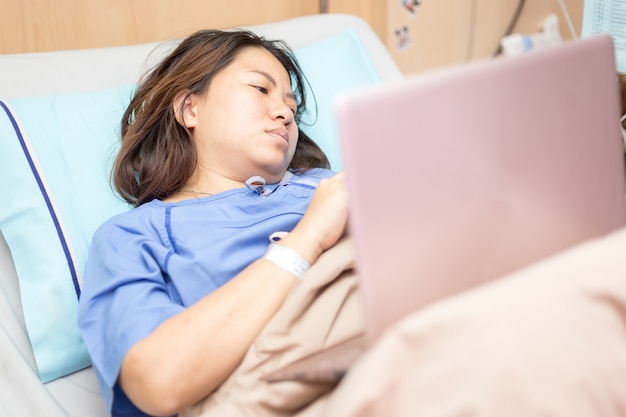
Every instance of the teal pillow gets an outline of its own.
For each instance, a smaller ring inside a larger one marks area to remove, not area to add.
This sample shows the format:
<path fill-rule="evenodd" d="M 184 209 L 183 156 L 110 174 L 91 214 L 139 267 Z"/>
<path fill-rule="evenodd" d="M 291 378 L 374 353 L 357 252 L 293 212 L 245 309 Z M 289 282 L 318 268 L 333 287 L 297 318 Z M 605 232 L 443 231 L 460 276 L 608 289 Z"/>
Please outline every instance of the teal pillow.
<path fill-rule="evenodd" d="M 295 51 L 297 57 L 314 93 L 308 92 L 309 101 L 308 114 L 303 117 L 301 127 L 322 149 L 326 154 L 331 164 L 331 168 L 337 171 L 343 169 L 343 163 L 340 144 L 334 111 L 334 101 L 337 93 L 381 82 L 381 78 L 365 47 L 362 43 L 353 29 L 348 29 L 336 35 L 299 49 Z M 317 112 L 314 106 L 314 101 L 309 99 L 314 95 L 317 105 Z"/>
<path fill-rule="evenodd" d="M 106 219 L 116 213 L 128 209 L 128 205 L 115 197 L 110 187 L 109 171 L 118 146 L 119 122 L 129 99 L 131 86 L 83 94 L 36 97 L 7 100 L 0 105 L 0 138 L 2 145 L 0 156 L 0 189 L 4 190 L 6 200 L 0 207 L 0 228 L 11 251 L 18 275 L 25 321 L 41 380 L 45 382 L 88 366 L 90 362 L 76 326 L 77 301 L 82 283 L 82 274 L 92 233 Z"/>
<path fill-rule="evenodd" d="M 32 97 L 0 101 L 0 138 L 2 145 L 0 156 L 0 186 L 5 196 L 0 208 L 0 228 L 12 253 L 18 276 L 25 320 L 41 381 L 47 382 L 91 365 L 76 325 L 77 302 L 82 282 L 82 275 L 92 234 L 103 221 L 115 214 L 130 209 L 129 205 L 115 196 L 109 180 L 111 166 L 119 146 L 119 124 L 134 87 L 129 85 L 105 90 L 75 94 Z M 341 169 L 342 164 L 334 117 L 332 113 L 334 96 L 340 91 L 380 81 L 378 73 L 354 31 L 346 30 L 332 37 L 296 50 L 296 54 L 315 94 L 317 110 L 312 105 L 301 126 L 326 152 L 334 169 Z"/>

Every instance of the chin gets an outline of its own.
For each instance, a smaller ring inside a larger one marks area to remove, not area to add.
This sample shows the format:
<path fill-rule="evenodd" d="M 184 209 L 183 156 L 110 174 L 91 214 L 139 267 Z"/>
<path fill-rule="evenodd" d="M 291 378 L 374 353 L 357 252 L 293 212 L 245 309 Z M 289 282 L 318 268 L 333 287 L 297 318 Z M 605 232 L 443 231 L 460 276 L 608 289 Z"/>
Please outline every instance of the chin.
<path fill-rule="evenodd" d="M 290 161 L 287 162 L 283 160 L 277 162 L 276 161 L 264 164 L 257 165 L 259 173 L 254 175 L 259 175 L 263 176 L 268 183 L 274 183 L 280 181 L 280 180 L 289 167 Z M 261 174 L 262 171 L 265 174 Z"/>
<path fill-rule="evenodd" d="M 285 168 L 277 172 L 268 173 L 268 175 L 264 177 L 267 183 L 269 184 L 278 183 L 282 178 L 287 170 L 287 168 Z"/>

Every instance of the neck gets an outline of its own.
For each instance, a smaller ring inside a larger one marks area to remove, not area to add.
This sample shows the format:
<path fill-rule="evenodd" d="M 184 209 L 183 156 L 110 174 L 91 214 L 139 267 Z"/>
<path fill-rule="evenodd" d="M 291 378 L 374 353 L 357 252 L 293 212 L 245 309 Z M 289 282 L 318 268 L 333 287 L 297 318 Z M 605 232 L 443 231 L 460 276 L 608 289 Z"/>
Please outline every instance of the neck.
<path fill-rule="evenodd" d="M 215 195 L 212 193 L 194 190 L 192 189 L 188 189 L 184 188 L 186 189 L 181 189 L 178 191 L 182 192 L 196 195 L 205 196 L 210 196 Z"/>

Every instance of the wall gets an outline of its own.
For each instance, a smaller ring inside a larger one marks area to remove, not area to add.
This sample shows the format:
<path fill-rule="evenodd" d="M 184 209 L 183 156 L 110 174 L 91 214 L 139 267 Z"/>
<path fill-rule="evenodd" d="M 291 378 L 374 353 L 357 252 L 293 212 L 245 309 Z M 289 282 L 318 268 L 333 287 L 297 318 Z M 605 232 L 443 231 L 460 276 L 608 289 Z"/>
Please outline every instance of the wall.
<path fill-rule="evenodd" d="M 319 12 L 319 0 L 240 0 L 234 1 L 212 0 L 3 0 L 0 16 L 0 53 L 30 52 L 112 46 L 161 40 L 184 36 L 199 28 L 219 28 L 266 23 Z"/>
<path fill-rule="evenodd" d="M 480 58 L 491 57 L 498 49 L 500 39 L 505 32 L 515 13 L 520 0 L 422 0 L 418 1 L 388 0 L 361 0 L 357 2 L 350 0 L 328 0 L 328 12 L 351 13 L 356 14 L 369 21 L 387 46 L 396 61 L 406 74 Z M 544 20 L 551 13 L 558 15 L 561 35 L 565 39 L 571 38 L 570 32 L 557 0 L 526 0 L 517 24 L 513 28 L 514 33 L 534 33 L 539 31 Z M 564 0 L 577 33 L 580 34 L 584 0 Z M 398 36 L 408 32 L 409 43 L 402 47 Z M 413 13 L 409 12 L 409 8 L 403 6 L 404 3 L 420 3 Z"/>
<path fill-rule="evenodd" d="M 111 46 L 154 41 L 184 36 L 197 29 L 210 27 L 219 28 L 266 23 L 303 15 L 319 13 L 321 5 L 330 13 L 349 13 L 364 17 L 378 34 L 403 72 L 407 74 L 493 55 L 497 51 L 500 39 L 505 32 L 520 0 L 240 0 L 233 2 L 218 0 L 4 0 L 0 22 L 0 53 L 29 52 Z M 512 32 L 528 33 L 537 32 L 548 15 L 555 12 L 559 18 L 561 33 L 566 40 L 571 37 L 557 0 L 527 0 Z M 572 18 L 576 31 L 580 32 L 584 0 L 564 0 Z M 405 47 L 401 47 L 396 32 L 405 26 L 408 30 L 409 40 Z M 415 14 L 411 14 L 403 7 L 404 3 L 419 3 Z"/>

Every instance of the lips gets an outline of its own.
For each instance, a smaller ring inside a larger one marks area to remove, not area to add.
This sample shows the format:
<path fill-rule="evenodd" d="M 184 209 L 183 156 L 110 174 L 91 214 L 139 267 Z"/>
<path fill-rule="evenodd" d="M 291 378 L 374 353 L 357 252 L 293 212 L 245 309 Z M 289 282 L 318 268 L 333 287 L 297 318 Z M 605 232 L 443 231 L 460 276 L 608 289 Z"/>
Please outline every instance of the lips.
<path fill-rule="evenodd" d="M 282 129 L 274 129 L 276 130 L 271 130 L 267 132 L 269 134 L 283 139 L 285 142 L 289 143 L 289 136 L 286 130 Z"/>

